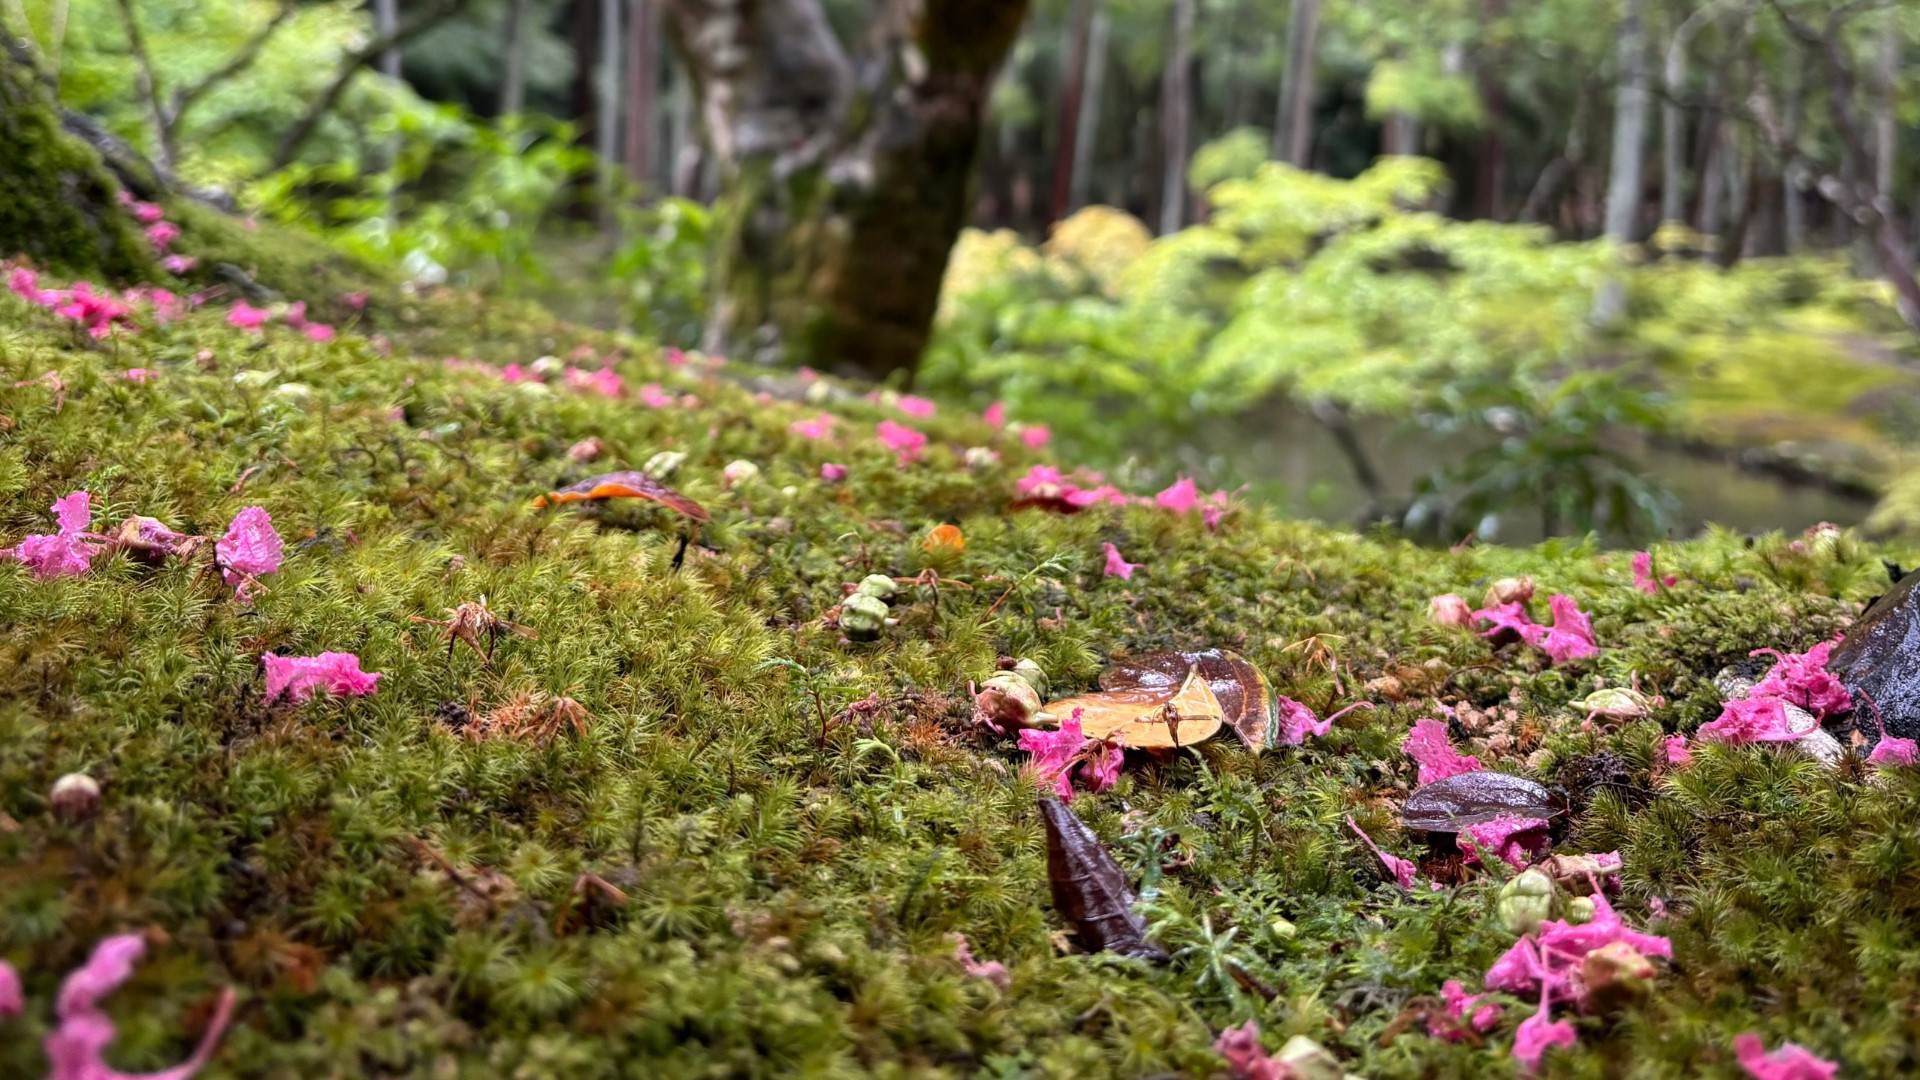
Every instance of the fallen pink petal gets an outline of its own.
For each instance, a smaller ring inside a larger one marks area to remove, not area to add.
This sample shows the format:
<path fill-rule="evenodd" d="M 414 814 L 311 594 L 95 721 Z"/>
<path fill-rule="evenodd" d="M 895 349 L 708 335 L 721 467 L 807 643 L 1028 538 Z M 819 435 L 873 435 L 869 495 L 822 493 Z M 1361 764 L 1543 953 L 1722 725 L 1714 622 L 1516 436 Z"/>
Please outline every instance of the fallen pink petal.
<path fill-rule="evenodd" d="M 822 479 L 831 482 L 837 483 L 845 480 L 848 475 L 848 467 L 842 464 L 830 463 L 823 463 L 820 472 Z"/>
<path fill-rule="evenodd" d="M 1021 442 L 1030 449 L 1039 449 L 1045 447 L 1051 440 L 1051 432 L 1048 426 L 1040 424 L 1027 425 L 1020 433 Z"/>
<path fill-rule="evenodd" d="M 270 515 L 263 507 L 254 506 L 243 509 L 233 520 L 224 535 L 215 544 L 216 561 L 228 584 L 238 586 L 252 579 L 277 572 L 283 560 L 284 544 L 274 528 Z"/>
<path fill-rule="evenodd" d="M 158 1073 L 132 1074 L 116 1070 L 104 1060 L 118 1032 L 114 1023 L 100 1007 L 98 1002 L 127 980 L 145 951 L 145 942 L 138 934 L 123 934 L 100 940 L 86 964 L 69 974 L 59 990 L 55 1005 L 56 1026 L 42 1042 L 50 1068 L 47 1080 L 188 1080 L 208 1064 L 230 1021 L 236 997 L 230 988 L 221 990 L 213 1015 L 190 1057 L 181 1064 Z"/>
<path fill-rule="evenodd" d="M 1466 860 L 1469 865 L 1479 864 L 1478 853 L 1490 854 L 1501 859 L 1517 870 L 1526 868 L 1546 847 L 1548 822 L 1544 819 L 1520 817 L 1516 815 L 1501 815 L 1490 821 L 1469 826 L 1456 837 L 1456 844 L 1468 854 Z"/>
<path fill-rule="evenodd" d="M 1733 1044 L 1736 1059 L 1753 1080 L 1832 1080 L 1838 1073 L 1838 1064 L 1818 1057 L 1799 1045 L 1790 1042 L 1771 1052 L 1766 1051 L 1763 1040 L 1756 1032 L 1746 1032 L 1735 1037 Z"/>
<path fill-rule="evenodd" d="M 1134 572 L 1141 565 L 1126 562 L 1115 545 L 1111 543 L 1102 543 L 1105 559 L 1103 577 L 1118 577 L 1124 580 L 1130 580 Z"/>
<path fill-rule="evenodd" d="M 1411 890 L 1417 879 L 1417 866 L 1413 861 L 1395 856 L 1386 852 L 1349 816 L 1345 819 L 1348 826 L 1376 856 L 1388 873 L 1403 890 Z"/>
<path fill-rule="evenodd" d="M 266 309 L 253 307 L 244 301 L 237 301 L 230 310 L 226 320 L 228 324 L 237 328 L 252 331 L 258 331 L 271 319 L 271 312 Z"/>
<path fill-rule="evenodd" d="M 374 692 L 382 673 L 362 671 L 360 658 L 353 653 L 325 652 L 315 656 L 303 657 L 281 657 L 269 652 L 262 655 L 265 672 L 265 699 L 271 703 L 285 696 L 295 703 L 308 701 L 319 690 L 338 697 L 365 696 Z"/>
<path fill-rule="evenodd" d="M 1010 986 L 1010 973 L 1003 963 L 996 961 L 980 962 L 974 958 L 969 941 L 964 934 L 955 933 L 948 935 L 954 944 L 954 957 L 968 976 L 987 980 L 1004 992 Z"/>
<path fill-rule="evenodd" d="M 929 440 L 925 434 L 888 420 L 882 420 L 876 427 L 876 434 L 882 444 L 894 452 L 900 464 L 907 464 L 919 460 Z"/>
<path fill-rule="evenodd" d="M 1477 757 L 1461 754 L 1452 746 L 1445 723 L 1428 717 L 1416 721 L 1401 747 L 1418 765 L 1417 781 L 1424 785 L 1462 773 L 1479 770 L 1482 766 Z"/>
<path fill-rule="evenodd" d="M 1076 716 L 1062 723 L 1057 730 L 1027 728 L 1020 731 L 1018 740 L 1020 748 L 1032 755 L 1028 767 L 1043 785 L 1049 785 L 1054 793 L 1064 801 L 1071 801 L 1074 796 L 1069 774 L 1088 740 L 1083 736 L 1080 720 Z"/>

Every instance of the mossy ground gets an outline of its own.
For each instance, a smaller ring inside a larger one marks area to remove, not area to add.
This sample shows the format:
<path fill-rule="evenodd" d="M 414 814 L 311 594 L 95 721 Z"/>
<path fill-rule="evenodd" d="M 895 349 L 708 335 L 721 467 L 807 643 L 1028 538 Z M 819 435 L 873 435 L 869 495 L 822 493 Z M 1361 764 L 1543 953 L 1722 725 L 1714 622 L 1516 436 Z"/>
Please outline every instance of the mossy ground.
<path fill-rule="evenodd" d="M 1766 749 L 1704 750 L 1683 773 L 1654 766 L 1657 738 L 1714 716 L 1713 672 L 1759 646 L 1805 647 L 1835 632 L 1887 581 L 1879 554 L 1854 542 L 1720 535 L 1655 551 L 1679 586 L 1652 598 L 1630 588 L 1626 556 L 1572 543 L 1441 552 L 1234 511 L 1217 529 L 1146 506 L 1066 517 L 1006 511 L 1015 477 L 1038 458 L 1006 441 L 1002 466 L 970 472 L 957 452 L 993 436 L 976 421 L 942 414 L 925 461 L 901 468 L 870 434 L 882 406 L 854 403 L 825 443 L 787 433 L 803 410 L 631 349 L 616 356 L 623 376 L 699 395 L 699 408 L 656 409 L 448 369 L 447 355 L 505 363 L 615 344 L 539 316 L 454 296 L 376 301 L 368 323 L 320 345 L 276 327 L 264 338 L 228 328 L 214 311 L 98 345 L 0 295 L 0 538 L 47 531 L 52 500 L 85 487 L 105 524 L 135 513 L 213 535 L 244 505 L 265 505 L 289 543 L 286 563 L 247 608 L 201 564 L 145 569 L 116 556 L 84 578 L 43 581 L 0 567 L 0 952 L 27 976 L 29 1015 L 0 1025 L 0 1076 L 35 1076 L 56 985 L 103 934 L 144 929 L 157 947 L 110 1007 L 123 1028 L 115 1064 L 148 1069 L 179 1060 L 223 984 L 243 999 L 210 1077 L 1215 1076 L 1214 1031 L 1245 1019 L 1320 1039 L 1365 1077 L 1504 1076 L 1515 1009 L 1483 1047 L 1388 1032 L 1409 1002 L 1455 977 L 1471 986 L 1510 941 L 1490 916 L 1498 873 L 1439 891 L 1398 892 L 1341 822 L 1350 813 L 1392 851 L 1413 853 L 1393 811 L 1414 773 L 1397 746 L 1414 719 L 1454 705 L 1484 760 L 1549 779 L 1594 773 L 1593 754 L 1616 757 L 1560 850 L 1622 850 L 1630 920 L 1664 898 L 1676 958 L 1650 999 L 1547 1058 L 1550 1076 L 1734 1076 L 1730 1038 L 1751 1028 L 1843 1061 L 1845 1075 L 1907 1076 L 1920 1066 L 1920 772 L 1825 771 Z M 1133 756 L 1117 789 L 1075 803 L 1136 877 L 1167 863 L 1147 912 L 1175 961 L 1159 968 L 1059 950 L 1033 786 L 1012 744 L 969 726 L 966 687 L 1007 654 L 1038 659 L 1062 693 L 1087 688 L 1112 653 L 1167 647 L 1230 646 L 1316 709 L 1373 698 L 1321 740 L 1256 756 L 1224 738 L 1163 761 Z M 1426 622 L 1427 598 L 1524 571 L 1592 611 L 1603 655 L 1565 670 Z M 533 510 L 532 496 L 591 472 L 637 466 L 664 448 L 689 453 L 673 483 L 715 513 L 677 570 L 681 522 L 646 504 Z M 353 651 L 384 678 L 372 698 L 263 704 L 260 655 Z M 881 642 L 851 644 L 822 618 L 850 583 L 873 571 L 908 578 L 933 566 L 943 582 L 905 588 Z M 569 695 L 592 715 L 585 734 L 473 740 L 457 724 L 536 693 Z M 478 596 L 540 636 L 502 640 L 490 664 L 421 621 Z M 1668 700 L 1652 719 L 1589 731 L 1568 701 L 1635 678 Z M 104 809 L 90 824 L 62 824 L 46 803 L 54 778 L 81 769 L 100 780 Z M 949 932 L 1013 971 L 1005 994 L 955 964 Z M 959 524 L 966 551 L 928 555 L 921 540 L 936 523 Z M 1145 566 L 1130 582 L 1101 576 L 1102 541 Z M 625 907 L 572 893 L 584 871 L 624 889 Z M 566 448 L 593 435 L 608 451 L 591 467 L 568 462 Z M 761 478 L 725 491 L 721 467 L 744 457 Z M 845 485 L 819 479 L 825 460 L 852 467 Z M 54 370 L 68 389 L 14 385 Z M 872 701 L 823 735 L 818 719 Z M 1273 992 L 1271 1001 L 1232 978 L 1236 967 Z"/>

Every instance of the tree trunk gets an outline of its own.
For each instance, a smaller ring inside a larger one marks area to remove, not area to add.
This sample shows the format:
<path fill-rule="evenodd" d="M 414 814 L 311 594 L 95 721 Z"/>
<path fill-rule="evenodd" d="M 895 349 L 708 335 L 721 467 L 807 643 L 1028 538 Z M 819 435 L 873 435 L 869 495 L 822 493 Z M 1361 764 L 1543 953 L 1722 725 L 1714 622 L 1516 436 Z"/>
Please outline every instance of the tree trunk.
<path fill-rule="evenodd" d="M 1477 74 L 1486 122 L 1476 155 L 1475 198 L 1477 216 L 1487 220 L 1504 220 L 1504 190 L 1506 182 L 1506 148 L 1503 131 L 1507 111 L 1505 86 L 1501 76 L 1501 57 L 1491 52 L 1480 57 Z M 1505 0 L 1482 0 L 1480 13 L 1483 30 L 1505 14 Z"/>
<path fill-rule="evenodd" d="M 626 118 L 624 144 L 627 175 L 636 186 L 649 187 L 653 180 L 657 123 L 655 100 L 658 76 L 657 22 L 653 0 L 628 0 L 628 37 L 626 73 Z"/>
<path fill-rule="evenodd" d="M 1315 86 L 1315 64 L 1317 33 L 1321 0 L 1292 0 L 1288 24 L 1286 64 L 1274 134 L 1273 151 L 1274 157 L 1300 168 L 1307 168 L 1312 136 L 1311 125 Z"/>
<path fill-rule="evenodd" d="M 855 57 L 836 39 L 818 0 L 665 0 L 668 30 L 694 78 L 709 144 L 724 181 L 725 225 L 717 238 L 715 318 L 708 337 L 754 358 L 879 377 L 913 370 L 927 340 L 951 246 L 966 218 L 983 117 L 995 75 L 1025 16 L 1026 0 L 885 0 Z"/>
<path fill-rule="evenodd" d="M 509 0 L 504 36 L 505 66 L 498 109 L 501 115 L 518 114 L 524 110 L 525 100 L 528 35 L 526 25 L 529 0 Z"/>
<path fill-rule="evenodd" d="M 154 273 L 152 252 L 130 219 L 117 205 L 120 189 L 97 153 L 63 128 L 50 85 L 42 77 L 24 39 L 5 26 L 0 26 L 0 146 L 7 148 L 0 155 L 0 259 L 22 254 L 40 266 L 79 276 L 95 276 L 124 281 L 151 277 Z"/>
<path fill-rule="evenodd" d="M 1897 152 L 1897 124 L 1896 111 L 1897 83 L 1901 60 L 1901 43 L 1897 27 L 1889 11 L 1887 22 L 1880 35 L 1880 47 L 1873 96 L 1873 122 L 1875 138 L 1874 160 L 1876 189 L 1882 196 L 1890 199 L 1894 193 Z"/>
<path fill-rule="evenodd" d="M 600 172 L 600 215 L 604 224 L 611 216 L 621 141 L 620 109 L 623 85 L 620 72 L 624 40 L 621 32 L 622 0 L 599 0 L 599 58 L 596 80 L 597 99 L 596 106 L 595 146 Z"/>
<path fill-rule="evenodd" d="M 1159 230 L 1163 236 L 1175 232 L 1183 225 L 1187 189 L 1186 176 L 1191 140 L 1192 103 L 1191 98 L 1191 43 L 1194 19 L 1194 0 L 1174 0 L 1169 55 L 1163 69 L 1160 113 L 1162 148 L 1162 175 Z"/>
<path fill-rule="evenodd" d="M 1059 120 L 1054 149 L 1051 197 L 1048 209 L 1049 222 L 1065 217 L 1070 210 L 1077 156 L 1078 129 L 1085 96 L 1095 0 L 1073 0 L 1068 13 L 1069 46 Z"/>
<path fill-rule="evenodd" d="M 374 7 L 375 34 L 386 39 L 394 36 L 398 28 L 398 0 L 375 0 Z M 401 52 L 396 45 L 382 51 L 377 60 L 377 70 L 388 78 L 398 81 L 401 76 Z"/>
<path fill-rule="evenodd" d="M 1604 223 L 1605 236 L 1619 243 L 1632 241 L 1641 197 L 1648 104 L 1643 0 L 1626 0 L 1618 38 L 1619 84 L 1612 147 L 1612 160 Z"/>
<path fill-rule="evenodd" d="M 1069 194 L 1069 213 L 1089 203 L 1089 190 L 1100 127 L 1102 98 L 1104 93 L 1109 31 L 1109 25 L 1103 0 L 1092 0 L 1094 11 L 1091 21 L 1081 117 L 1075 131 L 1072 173 L 1073 180 Z"/>
<path fill-rule="evenodd" d="M 1421 126 L 1418 120 L 1406 113 L 1396 112 L 1387 117 L 1383 127 L 1383 152 L 1388 155 L 1410 156 L 1420 152 Z"/>

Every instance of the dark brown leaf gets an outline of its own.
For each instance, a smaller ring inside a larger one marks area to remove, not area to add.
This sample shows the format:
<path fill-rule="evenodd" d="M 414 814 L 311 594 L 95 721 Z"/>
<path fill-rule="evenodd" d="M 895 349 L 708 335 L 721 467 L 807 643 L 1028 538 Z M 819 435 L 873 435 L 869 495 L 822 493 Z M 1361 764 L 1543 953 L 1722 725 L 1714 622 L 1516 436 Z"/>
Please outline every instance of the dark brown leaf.
<path fill-rule="evenodd" d="M 1100 685 L 1105 690 L 1178 687 L 1191 669 L 1207 684 L 1219 702 L 1226 723 L 1251 748 L 1257 751 L 1271 744 L 1277 732 L 1277 714 L 1270 686 L 1255 666 L 1231 651 L 1212 649 L 1193 652 L 1159 652 L 1118 660 L 1101 676 Z"/>
<path fill-rule="evenodd" d="M 1167 960 L 1166 952 L 1146 938 L 1144 921 L 1133 910 L 1134 897 L 1124 874 L 1095 835 L 1071 809 L 1055 798 L 1042 798 L 1039 803 L 1046 826 L 1049 879 L 1054 906 L 1071 925 L 1082 947 L 1090 951 L 1111 951 L 1124 956 L 1155 961 Z"/>
<path fill-rule="evenodd" d="M 1480 770 L 1458 774 L 1420 787 L 1410 795 L 1401 813 L 1405 827 L 1432 832 L 1455 833 L 1467 827 L 1484 823 L 1503 815 L 1550 819 L 1563 811 L 1547 788 L 1526 778 L 1493 771 Z"/>
<path fill-rule="evenodd" d="M 555 504 L 587 500 L 601 500 L 613 498 L 638 498 L 659 503 L 699 522 L 709 522 L 710 514 L 703 506 L 640 471 L 623 471 L 593 476 L 536 498 L 533 505 L 537 508 Z"/>

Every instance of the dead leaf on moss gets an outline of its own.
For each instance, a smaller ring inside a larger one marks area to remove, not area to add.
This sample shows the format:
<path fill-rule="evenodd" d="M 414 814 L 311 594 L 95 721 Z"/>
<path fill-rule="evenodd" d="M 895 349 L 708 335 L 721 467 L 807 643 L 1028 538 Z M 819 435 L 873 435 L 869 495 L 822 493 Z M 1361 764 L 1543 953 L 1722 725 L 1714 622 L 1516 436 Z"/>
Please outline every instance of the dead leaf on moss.
<path fill-rule="evenodd" d="M 1039 801 L 1046 830 L 1049 883 L 1053 903 L 1072 928 L 1082 947 L 1089 951 L 1111 951 L 1123 956 L 1156 961 L 1166 961 L 1167 953 L 1147 939 L 1144 920 L 1133 910 L 1134 898 L 1124 873 L 1096 836 L 1072 810 L 1057 799 L 1044 798 Z"/>
<path fill-rule="evenodd" d="M 1221 703 L 1208 682 L 1193 668 L 1188 668 L 1178 683 L 1168 685 L 1155 671 L 1151 685 L 1120 685 L 1110 689 L 1049 703 L 1043 715 L 1062 721 L 1078 717 L 1082 731 L 1088 738 L 1113 742 L 1130 749 L 1170 749 L 1202 743 L 1217 733 L 1226 721 Z"/>
<path fill-rule="evenodd" d="M 710 520 L 710 513 L 700 504 L 639 471 L 623 471 L 593 476 L 536 498 L 533 505 L 537 508 L 569 502 L 618 498 L 636 498 L 659 503 L 695 521 L 706 522 Z"/>
<path fill-rule="evenodd" d="M 1402 810 L 1402 822 L 1408 828 L 1441 833 L 1453 833 L 1506 816 L 1525 818 L 1553 819 L 1565 810 L 1546 787 L 1524 777 L 1488 770 L 1477 770 L 1457 774 L 1422 786 L 1410 795 Z"/>
<path fill-rule="evenodd" d="M 1225 721 L 1248 746 L 1257 751 L 1271 744 L 1276 735 L 1278 718 L 1270 685 L 1256 666 L 1229 650 L 1211 649 L 1192 652 L 1160 652 L 1118 660 L 1099 679 L 1104 690 L 1175 687 L 1184 681 L 1189 670 L 1205 681 L 1220 705 Z"/>

